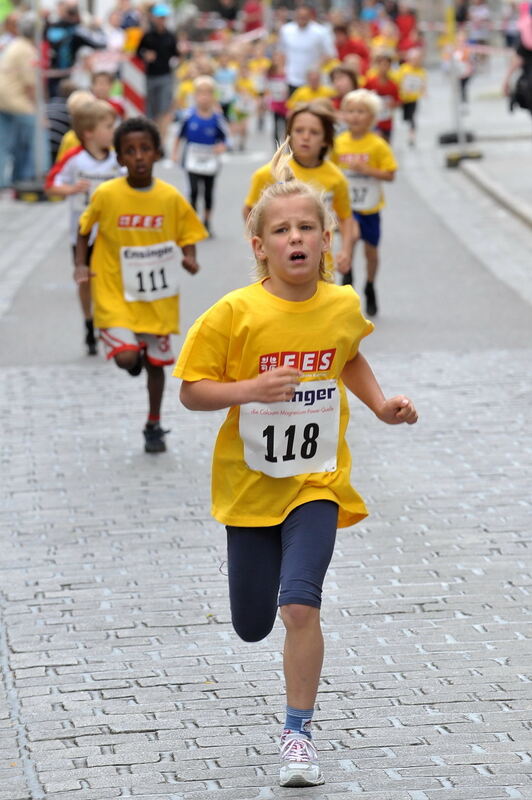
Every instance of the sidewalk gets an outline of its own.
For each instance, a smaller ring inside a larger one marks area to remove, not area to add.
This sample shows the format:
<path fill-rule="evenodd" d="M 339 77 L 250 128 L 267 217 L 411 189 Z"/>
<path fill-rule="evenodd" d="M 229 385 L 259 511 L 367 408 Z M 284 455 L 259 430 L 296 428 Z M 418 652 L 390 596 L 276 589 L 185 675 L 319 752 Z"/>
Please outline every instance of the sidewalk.
<path fill-rule="evenodd" d="M 464 151 L 479 151 L 483 157 L 479 160 L 463 160 L 460 165 L 462 172 L 502 206 L 532 228 L 532 181 L 526 179 L 532 160 L 532 114 L 518 108 L 511 113 L 508 106 L 508 99 L 501 94 L 501 87 L 508 60 L 503 56 L 495 55 L 486 71 L 473 76 L 469 90 L 470 100 L 462 117 L 464 128 L 475 136 L 475 141 L 465 146 Z M 451 107 L 451 96 L 448 77 L 443 73 L 435 69 L 430 75 L 430 86 L 422 124 L 425 128 L 424 135 L 434 137 L 432 145 L 440 133 L 454 130 Z M 459 151 L 457 144 L 441 148 L 442 156 L 447 152 Z"/>

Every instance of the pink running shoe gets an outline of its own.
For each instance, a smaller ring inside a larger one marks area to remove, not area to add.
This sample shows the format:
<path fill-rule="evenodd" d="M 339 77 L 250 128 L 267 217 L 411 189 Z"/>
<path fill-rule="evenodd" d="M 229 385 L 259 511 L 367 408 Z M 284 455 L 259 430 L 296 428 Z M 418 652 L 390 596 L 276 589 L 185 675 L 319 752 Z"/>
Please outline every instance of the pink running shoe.
<path fill-rule="evenodd" d="M 280 787 L 304 787 L 320 785 L 324 783 L 324 778 L 319 766 L 317 753 L 313 743 L 309 738 L 302 734 L 290 732 L 285 730 L 282 735 L 280 746 L 281 765 L 280 772 Z"/>

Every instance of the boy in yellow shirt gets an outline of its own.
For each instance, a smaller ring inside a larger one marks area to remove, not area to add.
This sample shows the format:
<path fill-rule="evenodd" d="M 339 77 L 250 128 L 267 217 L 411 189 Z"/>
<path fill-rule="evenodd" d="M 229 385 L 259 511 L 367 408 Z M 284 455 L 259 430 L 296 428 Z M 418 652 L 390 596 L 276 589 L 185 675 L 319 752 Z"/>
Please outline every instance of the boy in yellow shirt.
<path fill-rule="evenodd" d="M 414 147 L 416 135 L 416 123 L 415 118 L 419 99 L 426 93 L 427 73 L 422 64 L 422 53 L 420 49 L 413 49 L 408 51 L 406 60 L 395 73 L 394 78 L 398 84 L 403 113 L 403 120 L 409 125 L 409 145 Z"/>
<path fill-rule="evenodd" d="M 315 100 L 331 98 L 335 96 L 335 91 L 333 87 L 329 86 L 321 85 L 321 76 L 319 70 L 312 69 L 307 72 L 307 84 L 296 89 L 290 96 L 287 101 L 287 106 L 289 110 L 293 109 L 300 103 L 307 103 Z"/>
<path fill-rule="evenodd" d="M 394 180 L 397 164 L 390 146 L 382 137 L 372 132 L 380 109 L 380 99 L 375 93 L 365 89 L 360 89 L 349 93 L 344 97 L 341 107 L 348 130 L 338 135 L 334 143 L 333 161 L 343 170 L 350 184 L 352 211 L 360 226 L 360 237 L 364 243 L 366 261 L 367 277 L 365 288 L 366 308 L 368 316 L 374 316 L 378 309 L 374 284 L 378 267 L 378 249 L 381 232 L 380 211 L 385 203 L 381 182 Z M 353 278 L 350 266 L 343 275 L 343 285 L 351 284 Z"/>
<path fill-rule="evenodd" d="M 141 116 L 124 121 L 115 131 L 114 144 L 119 163 L 127 169 L 127 176 L 107 181 L 97 188 L 80 219 L 76 251 L 74 278 L 78 284 L 91 280 L 95 324 L 106 349 L 107 359 L 113 358 L 118 367 L 136 376 L 146 367 L 149 402 L 149 415 L 144 431 L 146 452 L 154 453 L 166 450 L 165 433 L 160 424 L 160 412 L 165 379 L 163 366 L 174 362 L 169 334 L 179 333 L 179 246 L 183 254 L 181 266 L 193 275 L 199 270 L 194 244 L 207 236 L 207 232 L 189 203 L 173 186 L 152 177 L 153 166 L 162 156 L 160 134 L 154 123 Z M 90 233 L 96 223 L 98 227 L 90 268 L 87 257 Z"/>

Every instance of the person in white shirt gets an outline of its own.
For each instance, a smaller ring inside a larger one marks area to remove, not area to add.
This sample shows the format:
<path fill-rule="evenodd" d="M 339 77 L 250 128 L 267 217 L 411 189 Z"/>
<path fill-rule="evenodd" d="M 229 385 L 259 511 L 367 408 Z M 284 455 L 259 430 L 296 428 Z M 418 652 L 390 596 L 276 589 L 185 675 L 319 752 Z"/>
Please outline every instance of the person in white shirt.
<path fill-rule="evenodd" d="M 306 83 L 306 76 L 309 70 L 320 68 L 323 62 L 336 56 L 336 49 L 331 35 L 326 27 L 312 20 L 312 8 L 308 5 L 301 5 L 296 9 L 294 21 L 286 23 L 280 29 L 279 47 L 285 56 L 287 81 L 290 93 Z"/>

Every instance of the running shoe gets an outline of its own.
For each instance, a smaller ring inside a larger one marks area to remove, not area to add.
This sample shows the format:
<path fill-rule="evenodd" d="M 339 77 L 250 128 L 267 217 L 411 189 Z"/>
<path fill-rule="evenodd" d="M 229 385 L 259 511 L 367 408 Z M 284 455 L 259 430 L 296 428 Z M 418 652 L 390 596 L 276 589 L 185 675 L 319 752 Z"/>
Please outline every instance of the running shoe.
<path fill-rule="evenodd" d="M 378 308 L 377 306 L 376 295 L 373 283 L 367 282 L 365 287 L 366 307 L 366 313 L 370 316 L 376 316 Z"/>
<path fill-rule="evenodd" d="M 281 760 L 280 777 L 280 787 L 306 787 L 324 784 L 324 778 L 319 766 L 318 757 L 316 750 L 312 741 L 303 734 L 295 733 L 285 730 L 281 738 L 280 751 Z"/>
<path fill-rule="evenodd" d="M 170 432 L 162 429 L 159 423 L 152 425 L 146 425 L 143 431 L 143 433 L 145 440 L 145 452 L 152 453 L 157 453 L 166 451 L 165 434 Z"/>

